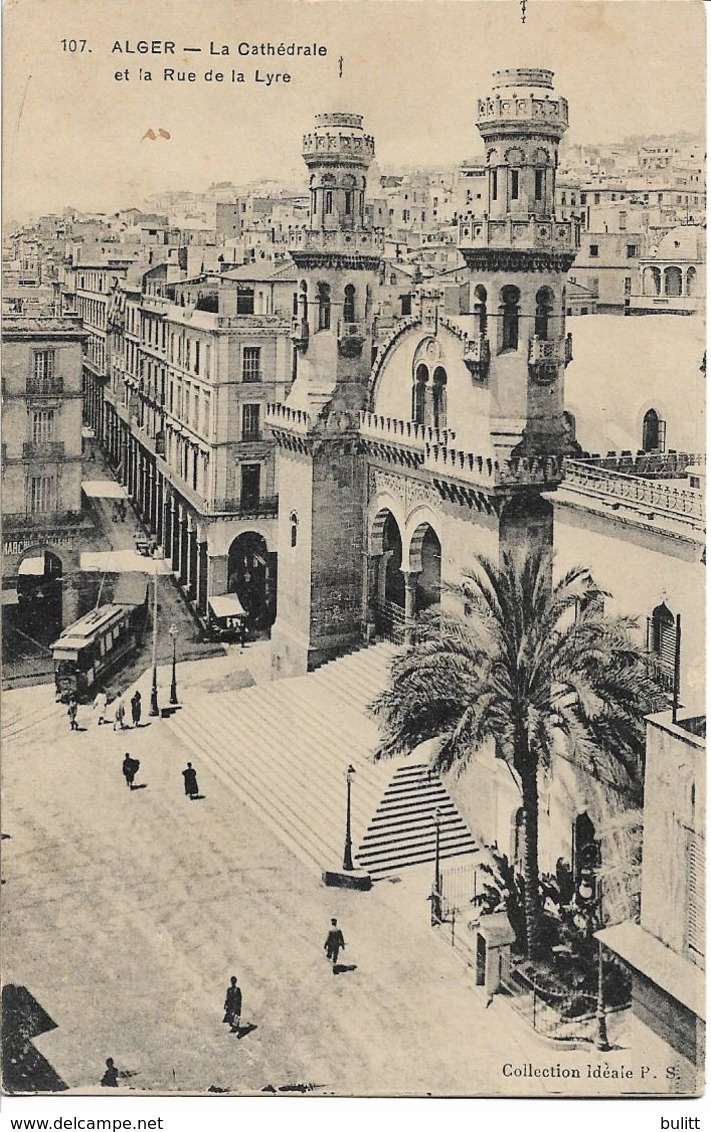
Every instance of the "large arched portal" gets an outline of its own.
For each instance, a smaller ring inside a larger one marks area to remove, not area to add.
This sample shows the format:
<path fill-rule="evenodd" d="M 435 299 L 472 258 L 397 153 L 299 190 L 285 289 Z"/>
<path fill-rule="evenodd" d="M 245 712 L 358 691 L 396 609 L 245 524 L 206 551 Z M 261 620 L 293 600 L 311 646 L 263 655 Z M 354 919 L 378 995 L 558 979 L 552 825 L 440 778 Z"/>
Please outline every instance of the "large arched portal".
<path fill-rule="evenodd" d="M 404 622 L 405 604 L 405 580 L 402 572 L 403 558 L 402 540 L 398 524 L 392 512 L 383 507 L 376 515 L 371 532 L 373 570 L 369 585 L 370 591 L 368 600 L 369 608 L 368 617 L 373 620 L 378 634 L 387 636 L 398 635 Z"/>
<path fill-rule="evenodd" d="M 442 552 L 439 538 L 429 523 L 423 522 L 417 528 L 410 542 L 409 568 L 416 580 L 413 615 L 425 610 L 440 603 L 441 581 L 441 564 Z"/>
<path fill-rule="evenodd" d="M 24 557 L 19 566 L 17 580 L 18 615 L 16 619 L 18 629 L 28 637 L 41 644 L 46 645 L 58 637 L 62 629 L 62 562 L 57 555 L 47 550 L 34 550 Z"/>
<path fill-rule="evenodd" d="M 256 531 L 246 531 L 237 536 L 231 544 L 228 556 L 228 591 L 236 594 L 248 617 L 248 627 L 254 632 L 267 632 L 273 624 L 276 616 L 276 555 L 268 551 L 265 538 Z"/>

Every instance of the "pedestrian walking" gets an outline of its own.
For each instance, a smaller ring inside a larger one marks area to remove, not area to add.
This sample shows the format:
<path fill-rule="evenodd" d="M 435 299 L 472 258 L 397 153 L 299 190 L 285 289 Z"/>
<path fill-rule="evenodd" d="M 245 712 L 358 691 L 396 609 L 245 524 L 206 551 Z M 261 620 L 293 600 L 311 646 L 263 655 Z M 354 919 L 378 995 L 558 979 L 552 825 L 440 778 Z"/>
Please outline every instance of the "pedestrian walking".
<path fill-rule="evenodd" d="M 77 717 L 78 707 L 75 697 L 71 695 L 68 703 L 67 714 L 70 724 L 70 730 L 77 731 L 78 727 Z"/>
<path fill-rule="evenodd" d="M 99 688 L 92 708 L 97 712 L 97 725 L 104 724 L 108 701 L 106 692 L 100 689 Z"/>
<path fill-rule="evenodd" d="M 197 796 L 199 792 L 197 783 L 196 772 L 192 766 L 191 762 L 188 762 L 186 768 L 183 772 L 185 794 L 192 800 Z"/>
<path fill-rule="evenodd" d="M 137 689 L 131 699 L 131 706 L 132 720 L 134 727 L 138 727 L 140 724 L 142 707 L 141 702 L 141 694 Z"/>
<path fill-rule="evenodd" d="M 331 925 L 324 947 L 327 959 L 332 962 L 334 973 L 335 973 L 339 952 L 341 949 L 345 949 L 345 942 L 342 932 L 338 927 L 336 918 L 331 918 Z"/>
<path fill-rule="evenodd" d="M 115 1065 L 113 1058 L 110 1057 L 106 1059 L 106 1069 L 101 1080 L 101 1086 L 106 1087 L 118 1087 L 118 1083 L 119 1071 Z"/>
<path fill-rule="evenodd" d="M 125 704 L 121 696 L 116 704 L 113 730 L 116 731 L 117 729 L 121 730 L 125 729 Z"/>
<path fill-rule="evenodd" d="M 242 1006 L 242 994 L 241 990 L 237 984 L 237 976 L 232 976 L 230 980 L 230 986 L 227 988 L 224 1007 L 225 1012 L 223 1022 L 229 1024 L 231 1028 L 231 1032 L 235 1033 L 239 1029 Z"/>
<path fill-rule="evenodd" d="M 122 770 L 128 787 L 133 791 L 134 785 L 134 778 L 140 766 L 139 760 L 132 758 L 128 752 L 127 752 L 123 761 Z"/>

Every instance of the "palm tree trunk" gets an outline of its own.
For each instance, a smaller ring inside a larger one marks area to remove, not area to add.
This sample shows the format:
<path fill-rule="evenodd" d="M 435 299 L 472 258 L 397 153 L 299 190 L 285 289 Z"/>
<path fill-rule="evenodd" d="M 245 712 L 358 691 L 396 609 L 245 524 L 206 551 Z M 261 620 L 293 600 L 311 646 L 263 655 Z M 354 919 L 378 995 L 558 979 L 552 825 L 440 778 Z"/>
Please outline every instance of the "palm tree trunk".
<path fill-rule="evenodd" d="M 526 936 L 526 952 L 529 959 L 536 958 L 540 948 L 541 926 L 541 905 L 539 887 L 538 844 L 538 831 L 539 809 L 537 774 L 537 761 L 532 759 L 527 736 L 519 735 L 517 742 L 517 757 L 516 762 L 521 782 L 522 793 L 524 846 L 522 871 Z"/>

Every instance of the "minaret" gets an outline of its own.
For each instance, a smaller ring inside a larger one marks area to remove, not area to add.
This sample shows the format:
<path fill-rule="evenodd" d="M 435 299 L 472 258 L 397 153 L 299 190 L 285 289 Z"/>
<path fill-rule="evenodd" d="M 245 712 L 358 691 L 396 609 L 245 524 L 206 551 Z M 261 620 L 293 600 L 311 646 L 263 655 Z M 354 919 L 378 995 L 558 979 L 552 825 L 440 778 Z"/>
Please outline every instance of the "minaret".
<path fill-rule="evenodd" d="M 565 445 L 562 423 L 564 370 L 572 356 L 571 336 L 565 332 L 565 280 L 579 245 L 579 227 L 576 221 L 555 219 L 555 183 L 559 142 L 568 125 L 568 102 L 553 92 L 552 71 L 527 67 L 494 73 L 492 94 L 477 101 L 477 125 L 486 147 L 488 202 L 483 216 L 469 216 L 460 221 L 459 246 L 470 272 L 468 365 L 475 381 L 487 384 L 490 393 L 489 426 L 491 445 L 497 457 L 564 453 Z"/>
<path fill-rule="evenodd" d="M 290 252 L 298 272 L 293 333 L 297 361 L 296 378 L 285 403 L 271 407 L 267 419 L 276 440 L 279 513 L 277 616 L 272 637 L 273 675 L 299 675 L 361 640 L 363 549 L 364 463 L 358 452 L 358 412 L 365 407 L 372 350 L 373 306 L 383 245 L 383 233 L 368 228 L 365 206 L 366 174 L 374 153 L 374 139 L 364 132 L 361 115 L 348 113 L 318 114 L 314 130 L 303 138 L 303 156 L 309 172 L 310 226 L 290 233 Z"/>

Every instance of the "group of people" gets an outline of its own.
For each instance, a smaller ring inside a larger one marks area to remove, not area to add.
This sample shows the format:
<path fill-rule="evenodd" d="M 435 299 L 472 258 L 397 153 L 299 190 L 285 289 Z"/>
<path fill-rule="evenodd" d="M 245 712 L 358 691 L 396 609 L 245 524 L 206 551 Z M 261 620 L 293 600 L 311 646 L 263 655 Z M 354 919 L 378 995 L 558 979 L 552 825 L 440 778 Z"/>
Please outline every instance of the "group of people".
<path fill-rule="evenodd" d="M 98 727 L 105 723 L 109 713 L 109 696 L 100 688 L 96 694 L 94 702 L 94 710 L 96 714 L 96 722 Z M 112 707 L 114 731 L 125 731 L 127 726 L 126 719 L 126 702 L 121 695 Z M 143 703 L 137 690 L 131 697 L 130 703 L 131 709 L 131 721 L 134 727 L 139 727 L 143 711 Z M 71 696 L 67 710 L 71 731 L 78 731 L 77 716 L 77 702 L 75 696 Z"/>

